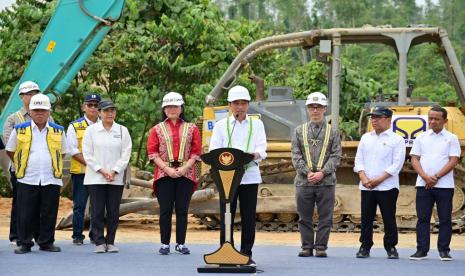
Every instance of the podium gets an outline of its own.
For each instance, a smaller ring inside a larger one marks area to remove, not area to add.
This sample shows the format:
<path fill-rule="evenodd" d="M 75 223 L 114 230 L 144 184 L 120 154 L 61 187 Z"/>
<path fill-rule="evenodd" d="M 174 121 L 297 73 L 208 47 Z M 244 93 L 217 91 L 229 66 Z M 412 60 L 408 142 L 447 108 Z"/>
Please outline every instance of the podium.
<path fill-rule="evenodd" d="M 221 245 L 219 249 L 212 253 L 204 255 L 204 260 L 207 265 L 196 268 L 199 273 L 256 273 L 256 267 L 248 266 L 250 257 L 237 251 L 231 242 L 232 222 L 230 208 L 231 201 L 233 200 L 242 179 L 245 170 L 244 166 L 253 160 L 253 155 L 234 148 L 218 148 L 200 156 L 203 162 L 211 166 L 210 173 L 217 187 L 219 194 L 221 203 L 225 203 L 226 208 L 224 216 L 225 232 L 225 242 Z"/>

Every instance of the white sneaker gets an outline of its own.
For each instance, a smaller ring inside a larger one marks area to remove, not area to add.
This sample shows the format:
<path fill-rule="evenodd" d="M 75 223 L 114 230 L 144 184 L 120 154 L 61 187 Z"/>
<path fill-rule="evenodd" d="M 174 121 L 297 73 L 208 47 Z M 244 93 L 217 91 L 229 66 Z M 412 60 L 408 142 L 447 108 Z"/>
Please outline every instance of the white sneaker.
<path fill-rule="evenodd" d="M 107 249 L 105 244 L 100 244 L 102 245 L 97 245 L 95 248 L 94 253 L 105 253 Z"/>
<path fill-rule="evenodd" d="M 108 244 L 106 250 L 107 248 L 107 252 L 112 253 L 118 253 L 119 251 L 119 249 L 115 246 L 111 244 Z"/>

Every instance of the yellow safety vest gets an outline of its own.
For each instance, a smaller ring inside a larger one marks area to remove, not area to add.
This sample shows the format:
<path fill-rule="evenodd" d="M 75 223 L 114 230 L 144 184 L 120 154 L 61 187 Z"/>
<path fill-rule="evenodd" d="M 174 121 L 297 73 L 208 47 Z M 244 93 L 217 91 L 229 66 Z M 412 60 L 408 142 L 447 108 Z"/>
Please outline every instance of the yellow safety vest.
<path fill-rule="evenodd" d="M 28 162 L 32 140 L 32 131 L 31 122 L 30 121 L 18 125 L 15 127 L 17 132 L 17 144 L 14 156 L 14 162 L 16 173 L 16 177 L 20 179 L 24 178 Z M 64 131 L 63 127 L 50 122 L 47 128 L 47 135 L 46 139 L 49 152 L 51 157 L 53 170 L 53 174 L 55 178 L 61 178 L 62 176 L 63 161 L 61 147 L 62 149 L 62 138 Z"/>
<path fill-rule="evenodd" d="M 85 131 L 88 126 L 88 124 L 84 117 L 81 118 L 71 123 L 75 130 L 76 136 L 78 143 L 78 148 L 81 153 L 82 151 L 82 141 Z M 71 159 L 71 167 L 70 172 L 73 174 L 84 174 L 86 170 L 86 166 L 73 157 Z"/>

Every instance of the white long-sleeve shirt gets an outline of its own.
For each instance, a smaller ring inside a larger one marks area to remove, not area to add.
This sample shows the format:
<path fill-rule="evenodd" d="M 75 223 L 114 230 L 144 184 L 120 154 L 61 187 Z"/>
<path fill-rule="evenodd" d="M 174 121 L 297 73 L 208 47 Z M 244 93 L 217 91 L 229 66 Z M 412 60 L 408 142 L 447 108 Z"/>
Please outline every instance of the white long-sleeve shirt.
<path fill-rule="evenodd" d="M 431 129 L 421 134 L 415 139 L 411 150 L 410 155 L 415 155 L 420 157 L 420 164 L 424 172 L 429 175 L 433 175 L 440 171 L 447 163 L 450 157 L 460 157 L 461 151 L 459 140 L 456 135 L 444 129 L 437 134 Z M 454 184 L 453 169 L 450 172 L 440 178 L 434 188 L 454 188 Z M 424 180 L 419 175 L 416 182 L 416 186 L 425 186 Z"/>
<path fill-rule="evenodd" d="M 103 184 L 108 184 L 123 185 L 123 174 L 129 162 L 132 148 L 132 143 L 130 135 L 126 127 L 114 122 L 109 132 L 104 127 L 101 121 L 88 127 L 87 128 L 83 137 L 82 148 L 83 156 L 87 164 L 84 181 L 84 185 Z M 101 168 L 108 171 L 112 170 L 117 172 L 114 181 L 110 182 L 106 181 L 102 174 L 98 172 Z"/>
<path fill-rule="evenodd" d="M 81 153 L 78 146 L 78 142 L 75 129 L 71 123 L 68 128 L 66 133 L 68 150 L 68 154 L 71 156 Z M 84 118 L 89 126 L 95 124 L 84 115 Z"/>
<path fill-rule="evenodd" d="M 389 190 L 395 188 L 399 189 L 399 173 L 403 166 L 405 159 L 406 149 L 404 139 L 395 133 L 390 128 L 378 135 L 373 131 L 363 135 L 358 146 L 355 161 L 354 172 L 364 171 L 366 175 L 370 180 L 382 176 L 386 171 L 390 176 L 388 178 L 372 190 L 379 191 Z M 364 187 L 360 180 L 359 187 L 362 190 L 371 190 Z"/>
<path fill-rule="evenodd" d="M 56 178 L 54 176 L 52 162 L 49 149 L 48 150 L 47 137 L 49 123 L 47 122 L 45 127 L 40 131 L 34 121 L 31 121 L 32 134 L 32 138 L 30 150 L 24 177 L 18 180 L 19 182 L 30 185 L 42 186 L 49 185 L 56 185 L 63 186 L 62 179 Z M 6 151 L 15 152 L 17 145 L 17 135 L 16 128 L 12 130 L 9 140 L 6 146 Z M 61 153 L 66 154 L 67 150 L 65 133 L 63 131 L 61 145 Z"/>
<path fill-rule="evenodd" d="M 231 137 L 231 147 L 250 153 L 259 153 L 260 158 L 251 162 L 251 166 L 247 168 L 240 183 L 243 184 L 258 184 L 262 182 L 258 162 L 266 158 L 266 136 L 263 123 L 261 120 L 255 118 L 251 119 L 252 124 L 252 132 L 250 136 L 250 145 L 248 150 L 245 149 L 248 142 L 249 124 L 250 117 L 248 115 L 242 122 L 236 121 L 233 115 L 229 117 Z M 215 123 L 212 134 L 209 147 L 209 151 L 219 148 L 228 147 L 228 143 L 229 139 L 228 135 L 227 124 L 228 119 L 224 118 Z"/>

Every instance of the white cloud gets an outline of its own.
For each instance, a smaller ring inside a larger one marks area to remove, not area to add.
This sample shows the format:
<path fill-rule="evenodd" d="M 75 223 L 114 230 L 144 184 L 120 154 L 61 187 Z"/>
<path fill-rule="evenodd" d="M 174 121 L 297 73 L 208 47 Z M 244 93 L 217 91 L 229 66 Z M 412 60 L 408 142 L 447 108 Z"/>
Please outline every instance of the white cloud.
<path fill-rule="evenodd" d="M 0 10 L 2 10 L 7 7 L 11 6 L 15 1 L 16 3 L 16 0 L 0 0 Z"/>

